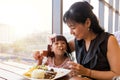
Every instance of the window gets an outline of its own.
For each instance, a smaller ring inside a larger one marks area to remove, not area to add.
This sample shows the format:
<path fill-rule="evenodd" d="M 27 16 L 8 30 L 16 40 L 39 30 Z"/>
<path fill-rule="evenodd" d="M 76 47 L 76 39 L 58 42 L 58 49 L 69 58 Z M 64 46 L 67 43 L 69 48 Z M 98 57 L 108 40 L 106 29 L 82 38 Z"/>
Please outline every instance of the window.
<path fill-rule="evenodd" d="M 98 18 L 98 8 L 99 4 L 98 6 L 99 2 L 98 0 L 91 0 L 90 3 L 94 8 L 93 7 L 93 11 L 96 15 Z"/>
<path fill-rule="evenodd" d="M 46 39 L 52 32 L 52 1 L 50 0 L 13 0 L 0 0 L 0 60 L 13 60 L 21 62 L 32 61 L 34 61 L 31 55 L 32 55 L 33 51 L 37 50 L 46 49 L 47 43 L 47 39 Z"/>
<path fill-rule="evenodd" d="M 108 31 L 108 14 L 109 10 L 107 6 L 105 6 L 105 10 L 104 15 L 105 16 L 104 19 L 104 27 L 105 31 Z"/>
<path fill-rule="evenodd" d="M 63 0 L 63 16 L 64 14 L 69 8 L 72 4 L 76 2 L 82 1 L 84 0 Z M 69 29 L 67 25 L 63 23 L 63 33 L 68 40 L 70 40 L 72 38 L 74 37 L 70 34 L 70 33 Z"/>

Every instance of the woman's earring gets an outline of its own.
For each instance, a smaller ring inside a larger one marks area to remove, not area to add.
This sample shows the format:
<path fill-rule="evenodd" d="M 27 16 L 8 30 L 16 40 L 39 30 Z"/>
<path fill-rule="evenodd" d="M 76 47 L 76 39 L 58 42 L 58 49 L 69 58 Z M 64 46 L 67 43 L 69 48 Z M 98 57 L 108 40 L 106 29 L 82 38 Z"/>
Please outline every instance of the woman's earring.
<path fill-rule="evenodd" d="M 90 28 L 88 28 L 88 31 L 90 31 Z"/>

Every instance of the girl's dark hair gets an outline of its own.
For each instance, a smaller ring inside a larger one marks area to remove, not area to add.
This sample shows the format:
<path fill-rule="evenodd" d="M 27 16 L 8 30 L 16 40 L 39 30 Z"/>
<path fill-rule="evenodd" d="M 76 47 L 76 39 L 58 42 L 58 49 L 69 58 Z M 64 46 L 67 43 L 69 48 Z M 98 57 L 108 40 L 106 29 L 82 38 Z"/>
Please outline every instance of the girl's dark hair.
<path fill-rule="evenodd" d="M 61 35 L 56 35 L 55 37 L 51 39 L 52 43 L 54 43 L 56 41 L 61 41 L 62 40 L 63 42 L 64 40 L 67 46 L 67 50 L 65 50 L 69 53 L 71 53 L 71 50 L 67 41 L 65 37 Z M 48 45 L 48 56 L 53 57 L 54 56 L 54 52 L 51 51 L 51 46 L 53 45 Z M 66 52 L 64 55 L 67 56 Z"/>
<path fill-rule="evenodd" d="M 82 2 L 77 2 L 72 5 L 71 6 L 68 11 L 64 14 L 63 19 L 63 20 L 66 24 L 68 20 L 73 21 L 75 22 L 84 24 L 88 17 L 91 21 L 91 24 L 89 28 L 90 28 L 90 30 L 97 34 L 102 33 L 100 32 L 104 32 L 104 29 L 101 28 L 99 24 L 99 21 L 98 21 L 96 16 L 93 12 L 92 10 L 93 8 L 88 2 L 84 1 Z"/>

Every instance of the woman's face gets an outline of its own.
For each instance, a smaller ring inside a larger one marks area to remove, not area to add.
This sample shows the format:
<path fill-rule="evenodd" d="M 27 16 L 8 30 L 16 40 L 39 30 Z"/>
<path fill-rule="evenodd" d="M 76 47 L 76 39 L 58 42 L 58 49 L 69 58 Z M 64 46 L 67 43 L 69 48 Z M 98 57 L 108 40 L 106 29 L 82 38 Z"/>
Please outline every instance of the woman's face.
<path fill-rule="evenodd" d="M 87 26 L 85 22 L 85 24 L 79 23 L 68 21 L 67 24 L 69 26 L 70 32 L 73 36 L 74 35 L 77 40 L 84 39 L 87 37 L 88 33 L 88 26 Z"/>
<path fill-rule="evenodd" d="M 59 41 L 57 41 L 53 42 L 52 46 L 52 50 L 55 54 L 56 55 L 64 55 L 65 52 L 67 48 L 66 42 L 61 40 Z"/>

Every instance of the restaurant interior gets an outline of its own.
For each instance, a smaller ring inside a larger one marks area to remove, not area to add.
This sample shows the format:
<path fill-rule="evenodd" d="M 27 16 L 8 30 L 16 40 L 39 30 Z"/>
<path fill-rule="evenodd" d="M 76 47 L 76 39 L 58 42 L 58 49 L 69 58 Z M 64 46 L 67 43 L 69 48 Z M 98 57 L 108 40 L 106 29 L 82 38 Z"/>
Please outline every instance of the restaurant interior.
<path fill-rule="evenodd" d="M 74 38 L 74 36 L 70 34 L 69 28 L 67 26 L 63 21 L 63 16 L 64 14 L 74 2 L 82 1 L 86 1 L 91 4 L 94 8 L 93 11 L 99 20 L 99 22 L 103 29 L 107 32 L 114 34 L 119 31 L 119 35 L 115 35 L 119 43 L 120 41 L 120 0 L 0 0 L 0 80 L 29 80 L 32 78 L 25 77 L 23 74 L 29 69 L 37 64 L 37 61 L 33 58 L 33 54 L 36 50 L 37 51 L 47 50 L 47 46 L 49 42 L 48 39 L 52 34 L 60 34 L 64 35 L 67 39 L 69 41 Z M 65 71 L 67 72 L 62 75 L 60 75 L 53 79 L 58 80 L 68 80 L 66 79 L 61 78 L 66 75 L 69 71 Z M 72 56 L 74 57 L 74 61 L 77 62 L 75 52 L 72 52 Z"/>

